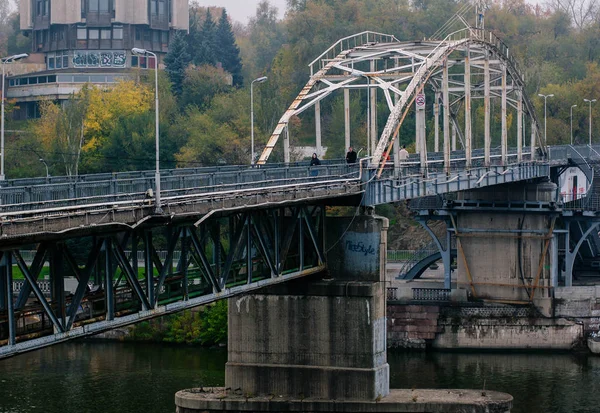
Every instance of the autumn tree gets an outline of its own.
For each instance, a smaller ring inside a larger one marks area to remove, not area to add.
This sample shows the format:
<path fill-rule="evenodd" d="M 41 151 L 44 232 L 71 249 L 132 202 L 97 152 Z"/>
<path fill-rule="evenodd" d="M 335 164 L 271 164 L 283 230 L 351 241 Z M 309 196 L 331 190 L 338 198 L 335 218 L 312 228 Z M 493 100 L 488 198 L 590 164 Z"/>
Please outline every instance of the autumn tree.
<path fill-rule="evenodd" d="M 91 89 L 85 86 L 82 90 L 61 105 L 50 101 L 43 101 L 40 106 L 41 117 L 34 127 L 34 131 L 39 137 L 47 152 L 53 155 L 56 161 L 61 160 L 66 176 L 79 175 L 79 163 L 84 144 L 86 119 L 91 99 Z"/>

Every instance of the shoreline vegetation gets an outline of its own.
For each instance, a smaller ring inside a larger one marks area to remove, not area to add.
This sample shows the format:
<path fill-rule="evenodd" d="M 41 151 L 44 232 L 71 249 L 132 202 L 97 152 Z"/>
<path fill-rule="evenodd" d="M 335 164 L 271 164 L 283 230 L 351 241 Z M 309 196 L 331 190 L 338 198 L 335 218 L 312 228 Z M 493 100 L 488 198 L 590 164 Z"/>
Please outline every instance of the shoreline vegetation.
<path fill-rule="evenodd" d="M 227 300 L 221 300 L 212 304 L 138 323 L 123 329 L 115 330 L 96 336 L 100 339 L 143 342 L 178 344 L 207 347 L 222 347 L 227 345 Z"/>

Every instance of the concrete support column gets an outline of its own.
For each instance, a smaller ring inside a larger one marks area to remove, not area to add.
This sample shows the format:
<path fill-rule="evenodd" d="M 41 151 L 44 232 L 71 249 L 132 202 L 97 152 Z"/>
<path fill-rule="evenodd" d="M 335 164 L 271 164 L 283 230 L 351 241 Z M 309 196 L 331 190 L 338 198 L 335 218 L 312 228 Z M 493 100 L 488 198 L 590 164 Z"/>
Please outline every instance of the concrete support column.
<path fill-rule="evenodd" d="M 448 62 L 446 61 L 443 68 L 443 79 L 442 83 L 443 91 L 443 105 L 444 111 L 443 122 L 444 144 L 444 168 L 446 172 L 450 172 L 450 114 L 449 95 Z"/>
<path fill-rule="evenodd" d="M 484 160 L 485 166 L 489 166 L 490 164 L 491 141 L 490 126 L 490 76 L 489 57 L 486 51 L 486 57 L 484 63 Z"/>
<path fill-rule="evenodd" d="M 329 267 L 328 279 L 306 278 L 263 289 L 256 293 L 229 299 L 229 323 L 228 362 L 226 366 L 226 387 L 239 390 L 241 394 L 285 396 L 340 400 L 375 400 L 389 394 L 389 367 L 386 360 L 386 324 L 385 253 L 387 249 L 387 219 L 370 216 L 358 216 L 353 222 L 351 218 L 328 218 L 326 239 L 331 243 L 327 259 Z"/>
<path fill-rule="evenodd" d="M 471 112 L 471 81 L 470 58 L 470 53 L 468 50 L 465 62 L 464 85 L 465 89 L 465 147 L 466 167 L 468 170 L 471 166 L 472 144 L 472 135 Z"/>
<path fill-rule="evenodd" d="M 321 120 L 321 112 L 320 101 L 315 102 L 315 125 L 316 147 L 317 156 L 322 157 L 323 153 L 322 146 Z"/>
<path fill-rule="evenodd" d="M 457 237 L 458 269 L 458 285 L 474 297 L 494 301 L 527 303 L 534 296 L 534 305 L 549 314 L 551 296 L 549 290 L 557 268 L 556 253 L 556 242 L 551 242 L 555 235 L 553 222 L 555 215 L 532 210 L 511 212 L 501 208 L 496 212 L 492 208 L 485 212 L 476 209 L 457 212 L 455 220 Z M 483 189 L 462 192 L 458 194 L 462 200 L 475 199 L 498 203 L 502 205 L 512 201 L 553 202 L 557 186 L 552 183 L 530 184 L 518 183 Z"/>
<path fill-rule="evenodd" d="M 502 70 L 502 82 L 501 113 L 501 151 L 502 155 L 501 157 L 503 166 L 507 166 L 507 140 L 508 138 L 507 123 L 507 71 L 506 66 L 503 65 Z"/>
<path fill-rule="evenodd" d="M 344 89 L 344 108 L 345 130 L 345 148 L 344 152 L 346 152 L 351 145 L 351 134 L 350 111 L 350 89 Z"/>

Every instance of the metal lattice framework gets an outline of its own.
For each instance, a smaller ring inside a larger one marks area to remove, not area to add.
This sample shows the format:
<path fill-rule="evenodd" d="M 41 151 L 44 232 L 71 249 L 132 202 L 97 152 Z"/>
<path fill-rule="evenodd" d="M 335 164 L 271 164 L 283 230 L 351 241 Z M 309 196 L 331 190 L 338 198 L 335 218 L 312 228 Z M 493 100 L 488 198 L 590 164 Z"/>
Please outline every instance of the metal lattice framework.
<path fill-rule="evenodd" d="M 524 83 L 517 66 L 506 45 L 493 34 L 478 28 L 468 27 L 450 34 L 442 41 L 423 41 L 401 42 L 391 35 L 367 32 L 341 39 L 309 65 L 311 78 L 282 117 L 263 151 L 258 163 L 265 164 L 282 134 L 284 134 L 284 154 L 286 163 L 290 161 L 288 122 L 293 117 L 314 106 L 315 111 L 317 152 L 321 150 L 320 102 L 337 91 L 344 90 L 346 147 L 350 146 L 350 90 L 369 89 L 368 132 L 372 164 L 383 166 L 402 125 L 416 98 L 421 97 L 416 106 L 416 148 L 420 155 L 421 167 L 426 169 L 428 149 L 438 152 L 441 141 L 445 168 L 450 166 L 452 150 L 463 149 L 466 160 L 466 168 L 470 167 L 475 140 L 481 144 L 485 158 L 485 165 L 489 165 L 492 140 L 491 122 L 494 106 L 500 106 L 501 130 L 499 140 L 501 148 L 502 163 L 506 164 L 509 136 L 509 114 L 512 110 L 516 119 L 516 144 L 519 163 L 523 160 L 523 146 L 530 146 L 529 154 L 533 154 L 536 146 L 545 151 L 545 144 L 539 135 L 536 117 L 532 104 L 523 92 Z M 431 88 L 435 95 L 433 110 L 435 119 L 434 148 L 427 148 L 425 132 L 425 105 L 423 100 L 426 87 Z M 475 100 L 483 100 L 485 124 L 482 138 L 474 139 L 472 105 Z M 390 114 L 382 133 L 378 135 L 377 114 L 378 92 L 382 94 Z M 525 139 L 527 117 L 529 121 L 529 139 Z M 492 105 L 494 99 L 500 100 L 500 105 Z M 440 114 L 443 116 L 440 139 Z"/>
<path fill-rule="evenodd" d="M 0 358 L 75 338 L 94 334 L 154 317 L 194 307 L 263 287 L 325 270 L 325 210 L 322 205 L 304 205 L 230 213 L 205 218 L 197 222 L 182 221 L 166 223 L 160 219 L 133 230 L 114 232 L 88 232 L 87 236 L 67 237 L 37 243 L 35 252 L 29 251 L 31 244 L 17 244 L 0 252 Z"/>

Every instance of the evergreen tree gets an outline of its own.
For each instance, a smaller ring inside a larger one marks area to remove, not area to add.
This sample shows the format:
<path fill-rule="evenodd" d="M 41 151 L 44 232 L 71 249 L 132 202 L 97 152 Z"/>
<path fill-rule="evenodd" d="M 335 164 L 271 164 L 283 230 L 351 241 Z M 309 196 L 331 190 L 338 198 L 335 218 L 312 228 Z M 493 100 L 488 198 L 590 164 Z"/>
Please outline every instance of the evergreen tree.
<path fill-rule="evenodd" d="M 242 67 L 239 48 L 236 43 L 231 24 L 230 23 L 225 9 L 224 8 L 216 32 L 216 36 L 219 55 L 219 59 L 222 63 L 222 67 L 233 76 L 233 82 L 234 86 L 241 86 L 243 82 Z"/>
<path fill-rule="evenodd" d="M 211 16 L 209 8 L 207 8 L 205 19 L 200 32 L 198 42 L 196 48 L 195 58 L 193 62 L 197 67 L 205 64 L 215 65 L 217 60 L 216 57 L 217 44 L 216 40 L 217 36 L 217 27 Z"/>
<path fill-rule="evenodd" d="M 172 91 L 177 96 L 181 96 L 183 82 L 185 77 L 185 72 L 191 60 L 190 56 L 187 49 L 188 45 L 183 31 L 177 31 L 171 40 L 168 53 L 165 57 L 164 62 L 166 67 L 166 71 L 172 84 Z"/>

